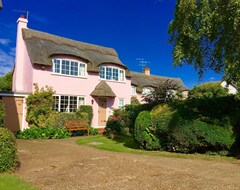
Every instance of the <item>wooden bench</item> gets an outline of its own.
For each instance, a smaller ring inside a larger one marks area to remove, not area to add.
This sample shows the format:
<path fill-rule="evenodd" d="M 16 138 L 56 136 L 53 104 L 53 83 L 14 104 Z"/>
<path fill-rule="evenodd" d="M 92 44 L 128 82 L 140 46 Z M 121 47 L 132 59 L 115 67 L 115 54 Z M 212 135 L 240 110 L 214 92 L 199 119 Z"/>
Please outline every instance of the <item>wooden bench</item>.
<path fill-rule="evenodd" d="M 66 127 L 68 131 L 87 131 L 87 135 L 89 135 L 89 127 L 85 120 L 66 120 Z"/>

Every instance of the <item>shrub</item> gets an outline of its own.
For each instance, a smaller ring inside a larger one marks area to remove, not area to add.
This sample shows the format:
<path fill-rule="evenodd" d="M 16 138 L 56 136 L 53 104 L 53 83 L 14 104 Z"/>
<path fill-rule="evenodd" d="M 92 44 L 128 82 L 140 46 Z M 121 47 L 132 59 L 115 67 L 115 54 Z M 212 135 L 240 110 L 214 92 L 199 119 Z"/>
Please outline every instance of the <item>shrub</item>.
<path fill-rule="evenodd" d="M 131 104 L 135 104 L 139 105 L 140 103 L 138 99 L 134 96 L 132 96 L 131 99 Z"/>
<path fill-rule="evenodd" d="M 71 136 L 71 133 L 68 132 L 66 128 L 52 128 L 48 127 L 50 128 L 30 128 L 26 129 L 23 131 L 18 131 L 16 135 L 17 138 L 22 139 L 58 139 L 67 138 Z"/>
<path fill-rule="evenodd" d="M 173 129 L 168 137 L 168 150 L 172 151 L 188 153 L 194 152 L 205 153 L 210 151 L 214 152 L 229 151 L 231 147 L 234 142 L 234 139 L 232 131 L 215 125 L 211 125 L 205 122 L 203 122 L 199 120 L 195 120 L 191 121 L 188 121 L 181 125 L 179 125 L 174 128 Z"/>
<path fill-rule="evenodd" d="M 88 105 L 81 105 L 76 112 L 76 115 L 80 115 L 80 113 L 84 112 L 88 114 L 88 122 L 89 126 L 91 126 L 93 117 L 93 111 L 92 106 Z"/>
<path fill-rule="evenodd" d="M 155 130 L 152 126 L 151 123 L 151 119 L 150 112 L 146 111 L 142 111 L 138 116 L 135 123 L 134 132 L 134 137 L 135 141 L 139 144 L 141 148 L 149 150 L 153 150 L 160 149 L 160 146 L 158 138 L 154 135 L 156 134 Z"/>
<path fill-rule="evenodd" d="M 91 127 L 89 129 L 89 135 L 95 136 L 93 135 L 99 135 L 99 131 L 95 128 Z"/>
<path fill-rule="evenodd" d="M 4 103 L 0 100 L 0 127 L 4 127 L 3 126 L 5 115 Z"/>
<path fill-rule="evenodd" d="M 64 128 L 66 125 L 66 120 L 76 119 L 80 118 L 78 116 L 73 113 L 57 112 L 52 112 L 47 119 L 45 123 L 46 127 L 55 128 Z"/>
<path fill-rule="evenodd" d="M 28 96 L 26 100 L 27 108 L 27 114 L 26 119 L 30 127 L 46 127 L 46 123 L 45 123 L 47 119 L 52 112 L 52 109 L 54 101 L 53 96 L 54 92 L 52 88 L 48 87 L 46 87 L 46 89 L 43 88 L 39 90 L 38 86 L 36 84 L 35 87 L 35 91 Z"/>
<path fill-rule="evenodd" d="M 4 128 L 0 128 L 0 172 L 4 172 L 12 170 L 15 168 L 17 160 L 17 149 L 16 144 L 15 137 L 8 129 Z"/>

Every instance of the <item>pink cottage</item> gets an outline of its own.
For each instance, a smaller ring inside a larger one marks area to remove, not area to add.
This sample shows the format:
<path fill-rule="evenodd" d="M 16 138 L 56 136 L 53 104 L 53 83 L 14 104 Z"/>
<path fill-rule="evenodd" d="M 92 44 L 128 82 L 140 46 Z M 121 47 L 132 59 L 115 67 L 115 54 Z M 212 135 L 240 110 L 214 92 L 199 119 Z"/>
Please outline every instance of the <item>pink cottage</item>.
<path fill-rule="evenodd" d="M 174 80 L 181 87 L 183 92 L 189 91 L 183 84 L 181 79 L 170 78 L 150 75 L 150 70 L 144 74 L 140 73 L 132 72 L 119 60 L 118 55 L 114 49 L 76 41 L 27 28 L 28 20 L 23 17 L 18 19 L 16 50 L 16 57 L 13 75 L 13 80 L 12 93 L 8 93 L 0 94 L 5 105 L 7 114 L 4 125 L 12 131 L 22 130 L 29 127 L 25 119 L 26 115 L 26 106 L 25 99 L 29 93 L 33 92 L 35 83 L 40 87 L 49 86 L 53 88 L 56 94 L 54 96 L 56 102 L 53 109 L 60 112 L 73 112 L 79 105 L 92 105 L 93 109 L 93 115 L 92 127 L 97 128 L 105 128 L 107 119 L 112 113 L 114 108 L 120 108 L 131 102 L 131 96 L 136 96 L 141 102 L 142 92 L 149 87 L 153 87 L 156 80 L 165 80 L 169 79 Z"/>

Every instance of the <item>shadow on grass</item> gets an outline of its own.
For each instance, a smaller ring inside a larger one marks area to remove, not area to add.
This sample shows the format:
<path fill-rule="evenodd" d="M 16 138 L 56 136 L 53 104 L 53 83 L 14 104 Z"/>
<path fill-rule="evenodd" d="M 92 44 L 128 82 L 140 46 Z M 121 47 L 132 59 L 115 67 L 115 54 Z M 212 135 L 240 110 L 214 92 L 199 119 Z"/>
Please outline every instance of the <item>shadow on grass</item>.
<path fill-rule="evenodd" d="M 133 136 L 129 135 L 130 136 L 124 135 L 120 136 L 116 136 L 112 139 L 111 140 L 115 141 L 115 142 L 123 144 L 123 146 L 128 148 L 135 149 L 140 149 L 138 145 L 134 140 Z M 110 138 L 109 136 L 108 138 Z"/>

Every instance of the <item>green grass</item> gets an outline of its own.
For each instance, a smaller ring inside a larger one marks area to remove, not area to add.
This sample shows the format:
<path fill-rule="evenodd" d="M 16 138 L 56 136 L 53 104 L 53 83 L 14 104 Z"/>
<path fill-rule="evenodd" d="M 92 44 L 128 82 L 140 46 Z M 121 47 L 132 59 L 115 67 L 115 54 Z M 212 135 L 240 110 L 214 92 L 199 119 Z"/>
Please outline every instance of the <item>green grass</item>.
<path fill-rule="evenodd" d="M 86 138 L 80 139 L 76 142 L 80 145 L 85 145 L 94 147 L 99 149 L 111 151 L 116 152 L 121 152 L 128 153 L 145 155 L 160 156 L 166 157 L 185 158 L 200 159 L 217 160 L 221 161 L 222 160 L 235 161 L 236 159 L 232 157 L 220 156 L 214 156 L 202 154 L 190 154 L 174 153 L 163 151 L 148 151 L 139 149 L 137 144 L 136 144 L 131 136 L 119 136 L 118 138 L 114 138 L 113 140 L 105 136 L 94 136 Z M 102 144 L 90 144 L 94 142 L 100 143 Z"/>
<path fill-rule="evenodd" d="M 37 190 L 37 189 L 25 182 L 19 178 L 11 174 L 0 174 L 0 190 Z"/>

